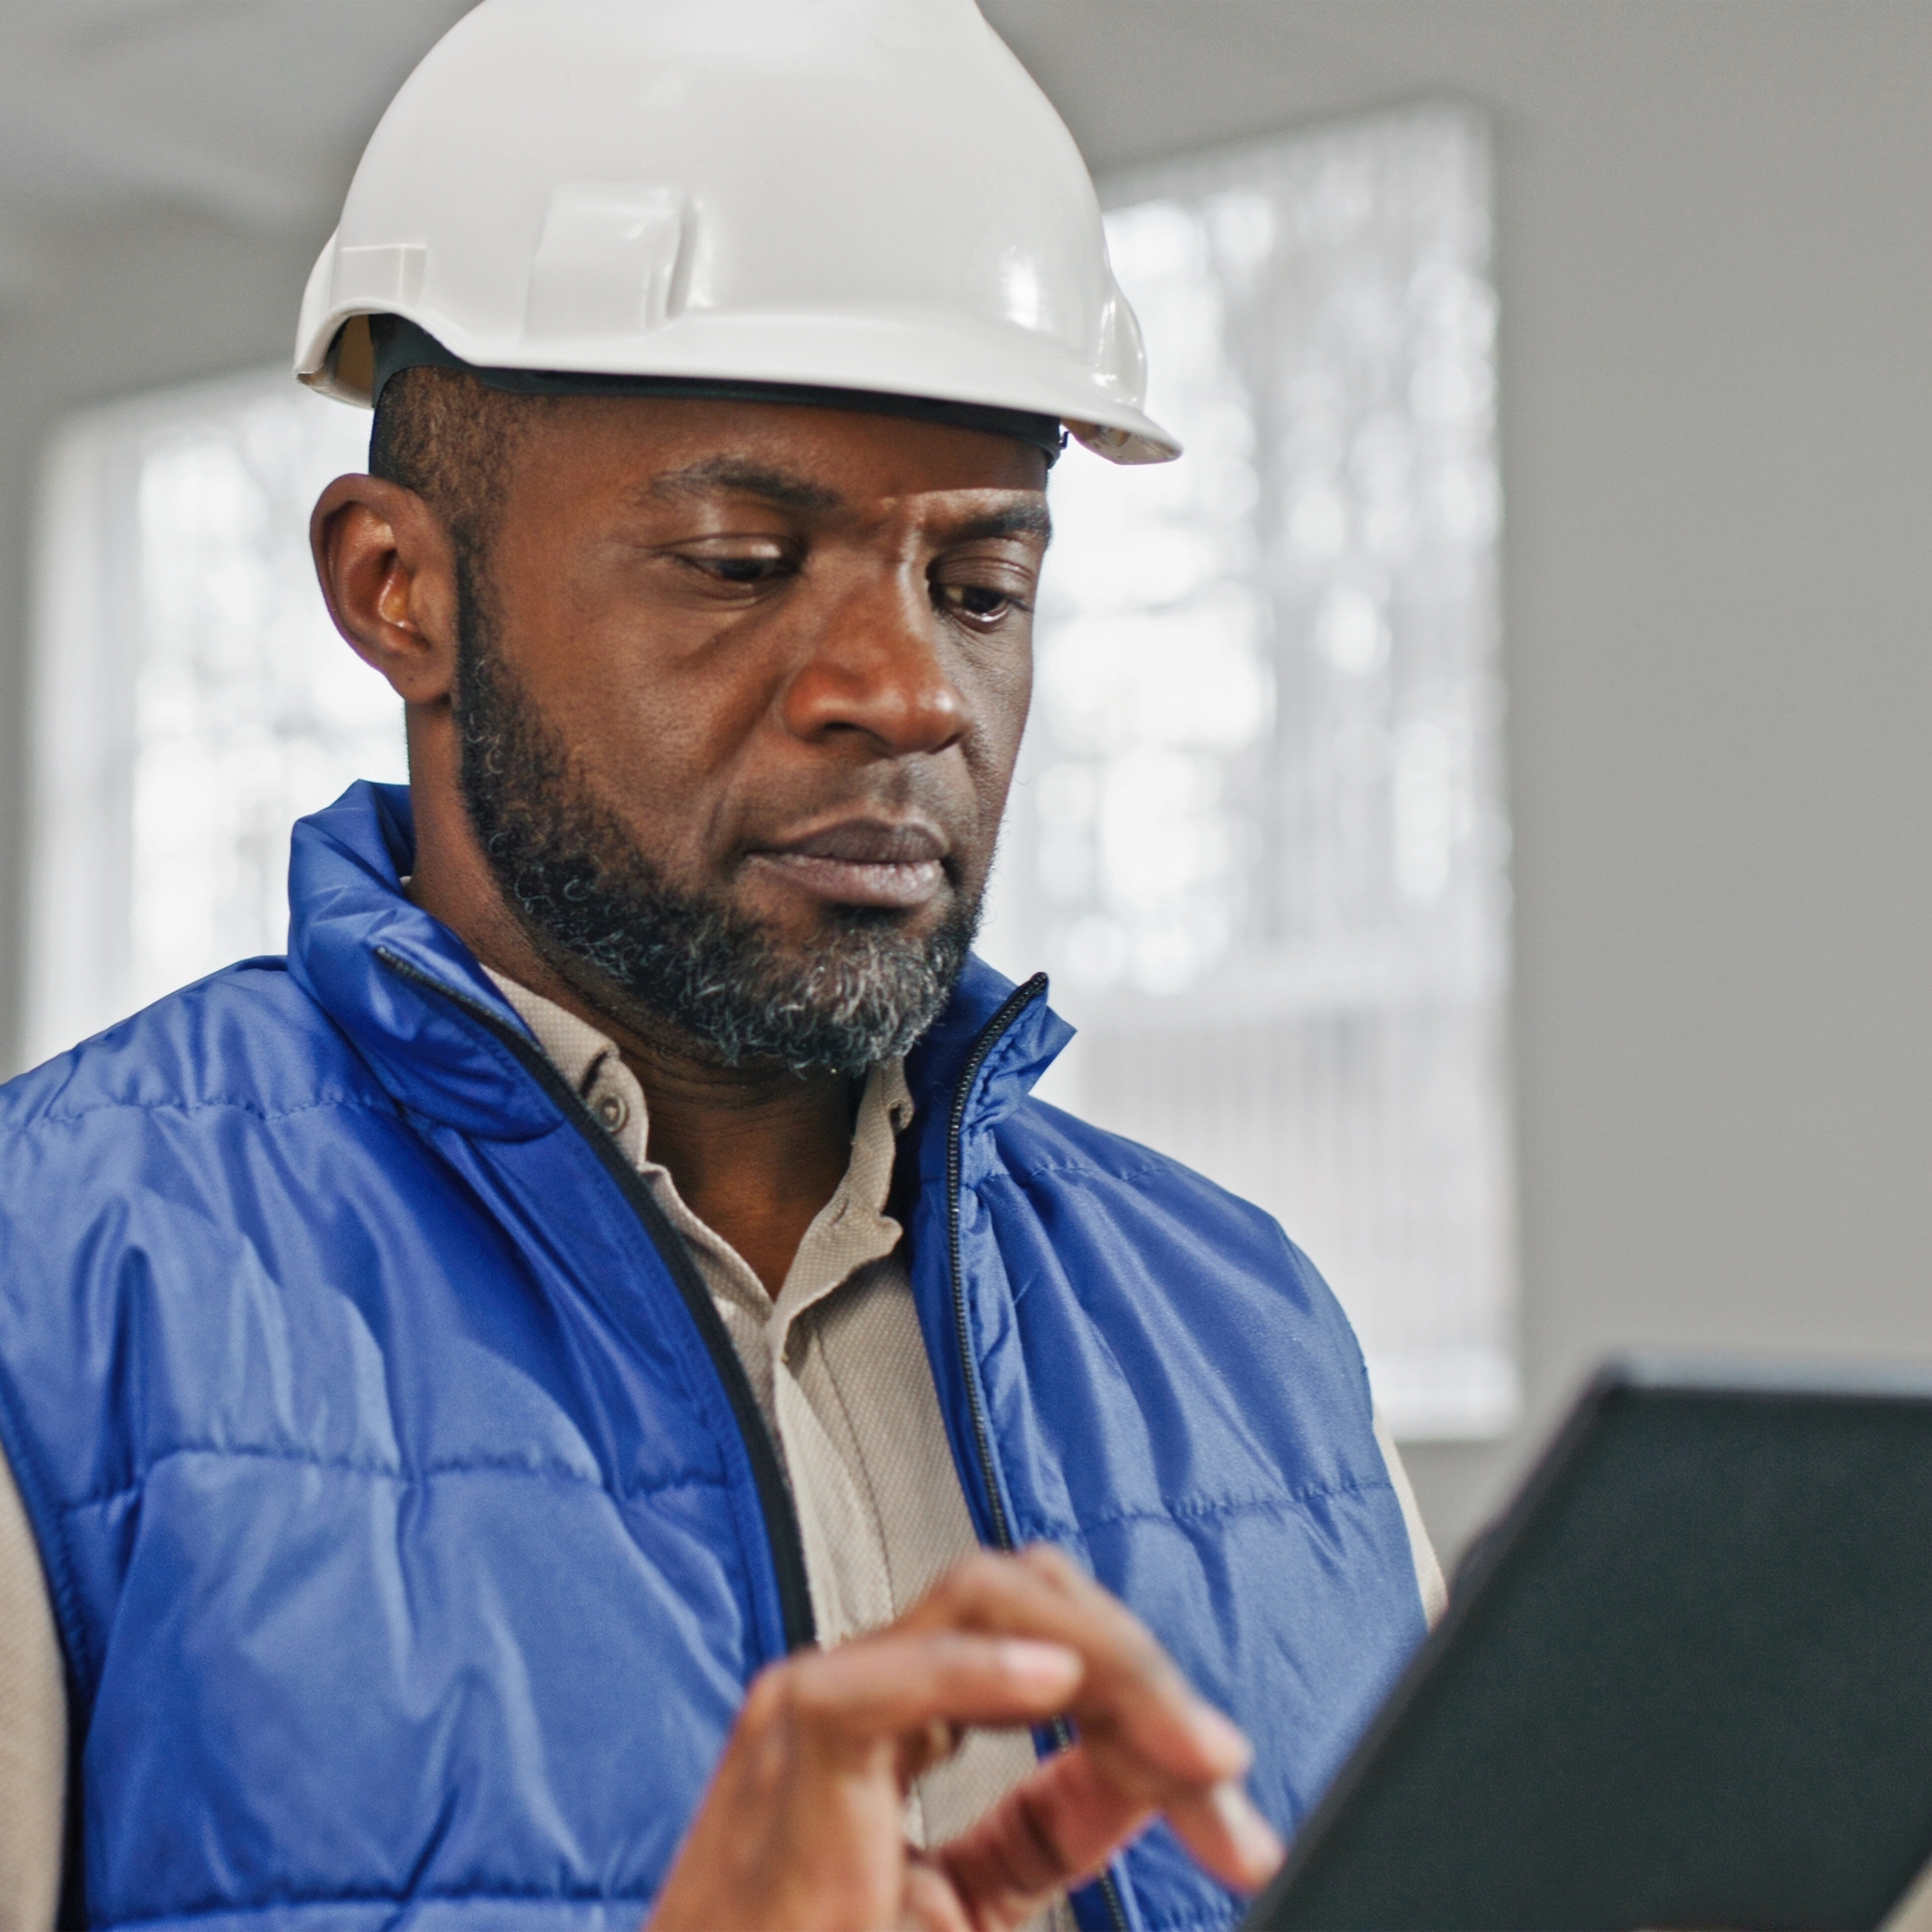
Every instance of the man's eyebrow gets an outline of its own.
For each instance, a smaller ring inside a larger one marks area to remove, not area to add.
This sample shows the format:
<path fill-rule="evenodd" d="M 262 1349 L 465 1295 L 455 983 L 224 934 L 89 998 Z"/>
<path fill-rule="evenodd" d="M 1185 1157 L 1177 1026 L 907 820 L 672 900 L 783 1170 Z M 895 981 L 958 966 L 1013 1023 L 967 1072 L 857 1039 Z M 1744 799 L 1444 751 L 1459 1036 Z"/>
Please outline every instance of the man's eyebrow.
<path fill-rule="evenodd" d="M 639 494 L 649 496 L 689 496 L 719 491 L 753 498 L 785 508 L 823 513 L 843 508 L 845 501 L 838 494 L 796 473 L 727 456 L 704 459 L 655 478 Z M 955 543 L 989 541 L 1012 536 L 1033 536 L 1044 545 L 1051 542 L 1052 520 L 1043 496 L 1020 500 L 1006 508 L 967 519 L 946 531 L 946 541 Z"/>
<path fill-rule="evenodd" d="M 843 500 L 836 493 L 796 474 L 729 457 L 720 457 L 700 460 L 653 479 L 640 494 L 649 496 L 686 496 L 720 492 L 755 498 L 783 508 L 819 513 L 842 508 Z"/>
<path fill-rule="evenodd" d="M 1044 498 L 1037 496 L 1017 502 L 1006 508 L 969 519 L 945 532 L 947 542 L 955 543 L 985 541 L 1013 536 L 1036 536 L 1043 546 L 1051 542 L 1052 529 L 1050 515 Z"/>

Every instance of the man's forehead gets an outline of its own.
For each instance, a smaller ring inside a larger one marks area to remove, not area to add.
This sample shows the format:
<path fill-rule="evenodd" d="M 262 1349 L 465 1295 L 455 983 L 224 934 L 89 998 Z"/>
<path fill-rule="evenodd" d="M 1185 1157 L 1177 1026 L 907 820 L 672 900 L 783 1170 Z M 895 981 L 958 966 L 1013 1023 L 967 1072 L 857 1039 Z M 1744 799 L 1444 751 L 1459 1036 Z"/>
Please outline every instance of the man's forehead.
<path fill-rule="evenodd" d="M 933 421 L 893 410 L 759 400 L 655 395 L 528 398 L 537 404 L 527 423 L 559 455 L 574 452 L 630 472 L 632 488 L 661 488 L 662 493 L 763 494 L 803 510 L 893 490 L 998 489 L 1042 494 L 1048 464 L 1039 444 L 992 428 Z"/>

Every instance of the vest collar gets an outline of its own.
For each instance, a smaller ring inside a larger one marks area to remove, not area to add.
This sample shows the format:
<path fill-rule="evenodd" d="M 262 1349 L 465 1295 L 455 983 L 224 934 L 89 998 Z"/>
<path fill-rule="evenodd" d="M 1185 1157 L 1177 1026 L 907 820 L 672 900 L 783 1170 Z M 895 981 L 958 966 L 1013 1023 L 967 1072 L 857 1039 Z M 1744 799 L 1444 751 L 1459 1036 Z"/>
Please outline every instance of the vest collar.
<path fill-rule="evenodd" d="M 414 821 L 407 788 L 358 782 L 328 808 L 297 822 L 290 848 L 290 973 L 358 1048 L 386 1088 L 404 1107 L 442 1124 L 485 1138 L 525 1140 L 555 1128 L 560 1118 L 555 1106 L 498 1036 L 527 1034 L 523 1023 L 456 934 L 407 900 L 400 882 L 413 863 Z"/>
<path fill-rule="evenodd" d="M 413 864 L 413 816 L 407 787 L 358 782 L 332 806 L 297 823 L 291 844 L 291 974 L 355 1042 L 387 1090 L 406 1108 L 460 1131 L 499 1140 L 530 1138 L 557 1126 L 557 1108 L 498 1036 L 528 1030 L 457 934 L 407 900 L 400 883 Z M 908 1058 L 907 1077 L 920 1114 L 950 1114 L 960 1077 L 980 1036 L 1016 990 L 1012 982 L 976 957 L 970 959 L 946 1010 Z M 968 1135 L 985 1130 L 1012 1110 L 1072 1036 L 1072 1030 L 1048 1007 L 1043 987 L 1011 1020 L 974 1077 L 962 1127 Z"/>

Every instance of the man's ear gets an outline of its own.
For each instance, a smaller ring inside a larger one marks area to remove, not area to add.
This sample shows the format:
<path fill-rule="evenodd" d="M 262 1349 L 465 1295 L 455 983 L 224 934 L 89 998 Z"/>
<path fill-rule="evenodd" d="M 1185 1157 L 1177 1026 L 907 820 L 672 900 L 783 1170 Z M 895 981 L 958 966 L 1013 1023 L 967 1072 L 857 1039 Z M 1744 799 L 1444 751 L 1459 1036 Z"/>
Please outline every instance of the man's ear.
<path fill-rule="evenodd" d="M 458 600 L 453 547 L 442 523 L 421 496 L 399 484 L 363 474 L 339 477 L 321 494 L 310 520 L 311 547 L 321 586 L 333 622 L 356 653 L 383 674 L 406 704 L 434 704 L 448 699 L 455 679 Z"/>

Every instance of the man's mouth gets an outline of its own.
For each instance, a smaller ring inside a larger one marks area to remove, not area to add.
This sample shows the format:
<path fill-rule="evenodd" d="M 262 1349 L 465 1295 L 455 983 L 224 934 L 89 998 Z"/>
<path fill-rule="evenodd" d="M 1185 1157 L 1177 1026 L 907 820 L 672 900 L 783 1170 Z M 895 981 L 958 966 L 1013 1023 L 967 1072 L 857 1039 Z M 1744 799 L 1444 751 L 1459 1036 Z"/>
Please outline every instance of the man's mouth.
<path fill-rule="evenodd" d="M 922 823 L 894 823 L 868 819 L 848 820 L 750 854 L 748 862 L 773 871 L 796 889 L 826 904 L 906 910 L 915 910 L 934 898 L 945 883 L 944 862 L 948 845 L 935 829 Z"/>

